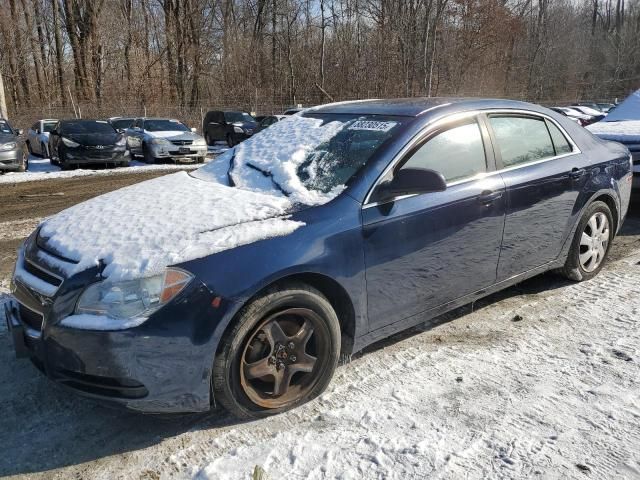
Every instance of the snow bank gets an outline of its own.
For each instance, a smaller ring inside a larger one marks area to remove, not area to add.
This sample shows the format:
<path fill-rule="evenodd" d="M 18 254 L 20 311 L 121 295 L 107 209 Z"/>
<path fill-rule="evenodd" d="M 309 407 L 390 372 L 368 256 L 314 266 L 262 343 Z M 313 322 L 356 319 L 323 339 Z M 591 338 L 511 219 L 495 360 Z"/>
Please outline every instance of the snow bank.
<path fill-rule="evenodd" d="M 225 163 L 233 157 L 233 166 L 228 173 L 236 187 L 254 191 L 268 191 L 281 195 L 283 190 L 293 203 L 300 203 L 308 205 L 315 205 L 328 202 L 342 191 L 344 187 L 338 187 L 326 193 L 306 188 L 298 176 L 297 171 L 301 164 L 306 161 L 309 153 L 318 146 L 334 137 L 346 124 L 337 121 L 326 123 L 320 119 L 303 117 L 296 115 L 281 121 L 235 147 L 235 152 L 219 157 L 220 161 Z M 227 180 L 218 172 L 219 165 L 203 168 L 194 175 L 203 178 L 216 179 L 226 184 Z"/>
<path fill-rule="evenodd" d="M 627 121 L 601 121 L 590 125 L 586 127 L 592 133 L 603 139 L 628 143 L 640 143 L 640 120 L 629 120 Z"/>
<path fill-rule="evenodd" d="M 194 178 L 183 171 L 114 191 L 72 207 L 45 221 L 40 235 L 48 239 L 48 245 L 64 256 L 78 262 L 77 265 L 59 262 L 52 256 L 43 257 L 44 261 L 58 267 L 70 275 L 94 266 L 101 260 L 107 265 L 103 274 L 113 280 L 123 280 L 160 274 L 166 266 L 186 261 L 263 239 L 291 233 L 303 224 L 285 218 L 292 204 L 287 198 L 238 189 Z"/>

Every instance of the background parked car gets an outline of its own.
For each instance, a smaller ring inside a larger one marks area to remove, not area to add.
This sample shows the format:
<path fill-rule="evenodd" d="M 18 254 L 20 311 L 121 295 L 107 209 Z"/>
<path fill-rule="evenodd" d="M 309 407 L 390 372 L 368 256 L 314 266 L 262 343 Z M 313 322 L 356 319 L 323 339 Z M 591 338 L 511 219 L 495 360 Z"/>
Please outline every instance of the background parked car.
<path fill-rule="evenodd" d="M 48 158 L 49 154 L 48 151 L 49 133 L 54 128 L 58 121 L 57 119 L 42 119 L 35 122 L 27 132 L 26 137 L 26 144 L 30 153 L 38 155 L 44 158 Z"/>
<path fill-rule="evenodd" d="M 0 118 L 0 172 L 7 171 L 24 171 L 28 169 L 28 150 L 25 144 L 22 130 L 13 128 L 7 120 Z"/>
<path fill-rule="evenodd" d="M 577 105 L 573 105 L 569 107 L 593 118 L 593 123 L 601 120 L 606 117 L 606 114 L 599 110 L 586 106 Z"/>
<path fill-rule="evenodd" d="M 156 118 L 138 118 L 134 122 L 132 127 L 126 130 L 128 148 L 133 156 L 142 156 L 145 162 L 150 164 L 160 160 L 172 160 L 178 162 L 192 162 L 203 163 L 207 153 L 207 145 L 203 137 L 195 133 L 195 129 L 191 129 L 176 119 Z"/>
<path fill-rule="evenodd" d="M 551 109 L 561 114 L 566 116 L 582 126 L 585 126 L 593 122 L 593 117 L 585 114 L 577 110 L 567 107 L 551 107 Z"/>
<path fill-rule="evenodd" d="M 101 120 L 61 120 L 50 133 L 49 141 L 50 163 L 58 165 L 64 170 L 74 166 L 93 164 L 112 164 L 122 166 L 128 166 L 130 161 L 129 153 L 126 148 L 126 139 L 124 135 L 116 131 L 107 121 Z"/>
<path fill-rule="evenodd" d="M 135 120 L 132 116 L 131 118 L 127 117 L 113 117 L 108 120 L 111 125 L 117 130 L 125 130 L 132 127 Z"/>
<path fill-rule="evenodd" d="M 288 116 L 282 115 L 273 115 L 269 116 L 265 116 L 259 123 L 256 129 L 256 133 L 263 130 L 268 127 L 287 117 Z"/>
<path fill-rule="evenodd" d="M 233 147 L 240 142 L 252 136 L 255 132 L 257 125 L 256 121 L 250 114 L 240 111 L 209 111 L 205 116 L 202 127 L 202 131 L 207 144 L 212 145 L 217 141 L 226 141 L 229 147 Z"/>

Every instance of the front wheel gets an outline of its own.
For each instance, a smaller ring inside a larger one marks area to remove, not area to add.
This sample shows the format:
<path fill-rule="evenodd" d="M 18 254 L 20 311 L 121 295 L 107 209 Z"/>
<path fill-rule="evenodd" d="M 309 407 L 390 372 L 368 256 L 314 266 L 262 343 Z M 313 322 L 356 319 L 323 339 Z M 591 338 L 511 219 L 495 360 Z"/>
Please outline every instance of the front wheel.
<path fill-rule="evenodd" d="M 293 284 L 284 288 L 271 290 L 247 306 L 240 312 L 238 321 L 224 337 L 214 361 L 212 383 L 213 396 L 230 412 L 241 418 L 259 418 L 289 410 L 309 401 L 323 392 L 329 383 L 337 366 L 340 350 L 340 328 L 336 314 L 328 300 L 317 289 L 301 284 Z"/>
<path fill-rule="evenodd" d="M 144 162 L 148 164 L 153 164 L 156 162 L 156 158 L 152 155 L 151 151 L 147 146 L 146 144 L 143 144 L 143 149 L 142 147 L 143 152 Z"/>
<path fill-rule="evenodd" d="M 228 147 L 231 148 L 235 146 L 236 144 L 232 134 L 227 134 L 226 139 Z"/>
<path fill-rule="evenodd" d="M 606 203 L 597 200 L 587 208 L 579 223 L 565 264 L 562 270 L 563 274 L 570 279 L 577 281 L 589 280 L 599 273 L 603 266 L 614 236 L 614 228 L 613 217 L 610 209 Z"/>

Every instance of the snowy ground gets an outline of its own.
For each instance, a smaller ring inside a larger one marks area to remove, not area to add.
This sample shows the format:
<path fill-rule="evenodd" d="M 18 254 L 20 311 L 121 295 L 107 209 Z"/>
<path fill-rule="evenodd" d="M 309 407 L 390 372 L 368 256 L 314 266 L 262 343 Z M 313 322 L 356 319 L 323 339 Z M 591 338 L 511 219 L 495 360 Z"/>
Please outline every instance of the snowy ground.
<path fill-rule="evenodd" d="M 273 479 L 335 478 L 348 479 L 465 478 L 640 479 L 640 329 L 637 322 L 640 311 L 640 212 L 636 211 L 613 245 L 611 263 L 591 282 L 573 283 L 551 274 L 543 275 L 440 318 L 435 324 L 417 328 L 377 344 L 339 368 L 327 392 L 317 400 L 294 411 L 269 419 L 239 424 L 220 411 L 210 415 L 161 419 L 104 408 L 64 391 L 42 377 L 27 361 L 14 359 L 6 332 L 0 329 L 0 398 L 4 399 L 0 423 L 0 476 L 11 475 L 21 478 L 144 478 L 248 479 L 257 464 Z M 0 288 L 7 287 L 6 279 L 0 279 Z"/>
<path fill-rule="evenodd" d="M 59 178 L 67 178 L 96 175 L 111 175 L 149 172 L 154 171 L 186 170 L 195 169 L 202 165 L 197 164 L 179 164 L 167 163 L 150 165 L 137 160 L 133 160 L 128 168 L 106 168 L 102 166 L 78 168 L 74 170 L 62 171 L 59 166 L 52 165 L 49 159 L 31 155 L 29 159 L 29 168 L 27 172 L 10 172 L 0 175 L 0 184 L 5 183 L 17 183 Z M 217 155 L 224 152 L 228 149 L 225 145 L 219 144 L 208 148 L 207 161 Z"/>

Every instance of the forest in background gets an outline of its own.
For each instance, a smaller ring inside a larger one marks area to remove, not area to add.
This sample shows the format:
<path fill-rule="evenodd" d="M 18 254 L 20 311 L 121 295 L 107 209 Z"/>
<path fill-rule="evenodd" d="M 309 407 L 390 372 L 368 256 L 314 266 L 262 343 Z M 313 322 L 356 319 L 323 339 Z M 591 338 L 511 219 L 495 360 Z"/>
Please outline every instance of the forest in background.
<path fill-rule="evenodd" d="M 239 108 L 260 113 L 280 113 L 284 107 L 299 104 L 307 105 L 350 99 L 415 96 L 484 96 L 518 98 L 544 103 L 565 103 L 583 99 L 609 100 L 623 97 L 640 85 L 640 0 L 0 0 L 0 64 L 10 118 L 29 121 L 45 117 L 102 117 L 114 115 L 166 115 L 186 119 L 197 125 L 202 111 L 212 108 Z"/>

